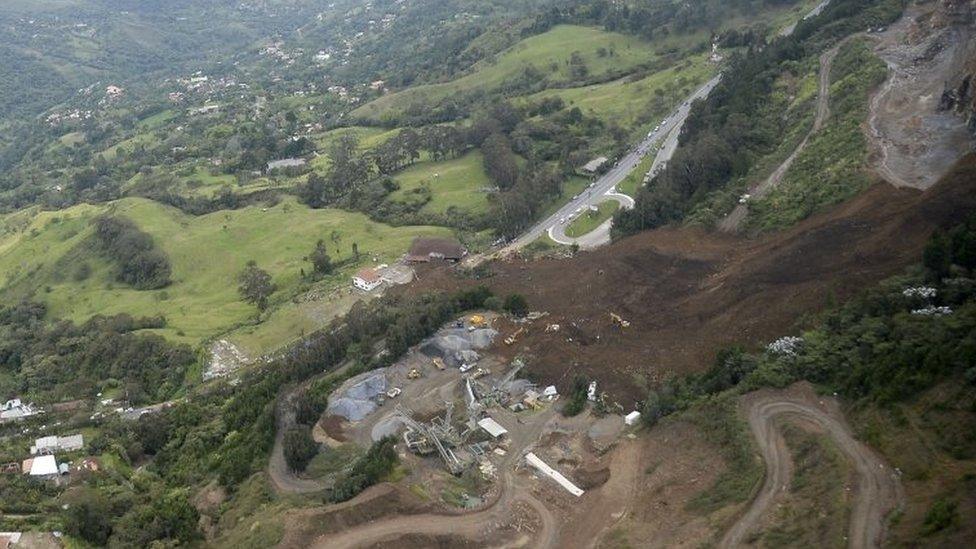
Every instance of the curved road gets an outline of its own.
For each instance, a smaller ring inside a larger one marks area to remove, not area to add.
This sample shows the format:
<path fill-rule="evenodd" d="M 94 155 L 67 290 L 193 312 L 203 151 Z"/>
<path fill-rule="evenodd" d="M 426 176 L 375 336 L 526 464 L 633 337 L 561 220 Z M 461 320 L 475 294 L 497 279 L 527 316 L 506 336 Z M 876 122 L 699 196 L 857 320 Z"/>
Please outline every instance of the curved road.
<path fill-rule="evenodd" d="M 585 214 L 587 210 L 568 218 L 562 218 L 548 229 L 548 236 L 554 241 L 560 244 L 567 245 L 577 244 L 580 248 L 585 249 L 595 248 L 610 242 L 610 231 L 612 223 L 612 218 L 607 220 L 591 231 L 579 237 L 571 237 L 566 234 L 566 230 L 579 216 Z M 635 202 L 629 195 L 613 192 L 602 195 L 600 202 L 611 200 L 617 201 L 621 208 L 629 209 L 634 207 Z"/>
<path fill-rule="evenodd" d="M 788 415 L 802 418 L 818 424 L 852 463 L 857 477 L 856 496 L 851 513 L 848 534 L 848 546 L 857 549 L 880 546 L 883 540 L 887 515 L 901 503 L 902 493 L 897 474 L 882 462 L 872 450 L 855 439 L 837 411 L 818 405 L 816 397 L 795 395 L 779 391 L 746 396 L 748 422 L 766 463 L 766 476 L 763 486 L 744 515 L 728 530 L 718 546 L 725 548 L 741 546 L 743 541 L 759 523 L 774 501 L 778 493 L 789 489 L 793 469 L 789 451 L 774 421 L 779 416 Z"/>
<path fill-rule="evenodd" d="M 507 473 L 501 477 L 500 496 L 484 510 L 457 515 L 445 514 L 427 514 L 398 516 L 361 525 L 318 539 L 312 547 L 327 549 L 366 547 L 385 540 L 392 540 L 409 533 L 433 536 L 448 535 L 460 536 L 472 540 L 477 540 L 506 519 L 515 503 L 522 502 L 532 508 L 539 516 L 542 526 L 533 546 L 541 548 L 554 547 L 557 534 L 556 521 L 545 505 L 525 490 L 513 485 L 510 477 Z"/>

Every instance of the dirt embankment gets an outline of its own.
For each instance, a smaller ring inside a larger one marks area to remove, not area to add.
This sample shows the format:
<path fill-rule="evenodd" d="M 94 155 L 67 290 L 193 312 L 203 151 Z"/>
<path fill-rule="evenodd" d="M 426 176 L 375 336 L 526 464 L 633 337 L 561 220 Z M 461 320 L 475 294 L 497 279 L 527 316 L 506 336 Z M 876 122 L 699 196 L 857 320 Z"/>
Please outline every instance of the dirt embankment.
<path fill-rule="evenodd" d="M 956 164 L 940 183 L 924 192 L 879 184 L 838 207 L 805 220 L 787 231 L 750 238 L 710 233 L 694 228 L 666 228 L 642 233 L 572 259 L 491 263 L 494 276 L 481 280 L 464 279 L 445 268 L 427 270 L 406 292 L 441 291 L 484 283 L 500 295 L 516 292 L 526 295 L 531 309 L 549 311 L 551 315 L 530 325 L 516 344 L 498 350 L 505 355 L 528 354 L 530 371 L 557 384 L 562 392 L 568 391 L 577 371 L 595 379 L 627 407 L 643 396 L 642 383 L 653 382 L 669 372 L 696 372 L 710 366 L 717 350 L 732 344 L 759 345 L 796 330 L 801 318 L 842 300 L 917 261 L 932 230 L 956 224 L 976 209 L 976 155 L 969 155 Z M 629 328 L 618 328 L 608 313 L 615 312 L 631 322 Z M 560 324 L 560 331 L 545 333 L 544 324 Z M 510 329 L 502 326 L 503 337 Z"/>
<path fill-rule="evenodd" d="M 974 9 L 972 2 L 941 0 L 910 5 L 900 20 L 878 36 L 880 40 L 875 52 L 889 67 L 890 77 L 872 100 L 868 121 L 868 135 L 872 153 L 872 165 L 879 174 L 894 185 L 926 189 L 935 183 L 957 159 L 973 148 L 973 142 L 964 117 L 953 112 L 940 110 L 939 103 L 947 86 L 955 88 L 966 76 L 976 52 L 976 34 L 973 27 Z"/>

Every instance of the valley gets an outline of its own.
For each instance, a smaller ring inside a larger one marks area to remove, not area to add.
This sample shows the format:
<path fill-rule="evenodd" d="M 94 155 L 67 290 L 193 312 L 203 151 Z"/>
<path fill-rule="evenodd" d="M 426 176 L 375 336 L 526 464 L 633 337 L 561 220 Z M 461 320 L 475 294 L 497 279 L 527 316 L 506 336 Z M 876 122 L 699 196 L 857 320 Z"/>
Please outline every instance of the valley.
<path fill-rule="evenodd" d="M 962 547 L 976 534 L 976 339 L 976 103 L 974 99 L 976 4 L 968 0 L 625 0 L 442 0 L 244 0 L 239 2 L 44 0 L 0 5 L 1 48 L 13 61 L 0 88 L 0 524 L 0 547 Z"/>

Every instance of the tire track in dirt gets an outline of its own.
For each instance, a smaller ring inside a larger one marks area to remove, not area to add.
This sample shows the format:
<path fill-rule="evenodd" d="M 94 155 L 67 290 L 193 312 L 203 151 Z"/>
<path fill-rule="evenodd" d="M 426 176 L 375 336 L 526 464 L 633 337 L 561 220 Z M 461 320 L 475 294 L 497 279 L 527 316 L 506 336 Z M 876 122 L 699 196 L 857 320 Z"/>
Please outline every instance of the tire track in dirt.
<path fill-rule="evenodd" d="M 851 35 L 840 42 L 822 55 L 819 59 L 820 68 L 819 72 L 818 95 L 815 107 L 815 116 L 812 128 L 787 158 L 762 182 L 749 191 L 753 198 L 758 198 L 763 196 L 781 183 L 785 175 L 797 157 L 805 148 L 810 138 L 822 128 L 830 113 L 829 103 L 830 83 L 830 72 L 833 61 L 842 45 L 857 35 Z M 748 206 L 744 204 L 739 204 L 717 224 L 720 231 L 729 233 L 736 232 L 748 213 Z"/>
<path fill-rule="evenodd" d="M 762 487 L 747 510 L 725 534 L 718 546 L 725 548 L 741 546 L 750 532 L 754 530 L 779 494 L 789 489 L 793 468 L 789 450 L 774 420 L 781 416 L 796 416 L 814 422 L 821 427 L 853 465 L 857 477 L 856 494 L 851 513 L 848 535 L 848 546 L 856 549 L 880 546 L 883 540 L 888 514 L 902 503 L 902 491 L 897 475 L 868 447 L 854 438 L 835 403 L 827 404 L 815 396 L 809 386 L 804 384 L 801 391 L 762 391 L 745 396 L 742 404 L 751 430 L 759 446 L 766 465 L 766 477 Z"/>

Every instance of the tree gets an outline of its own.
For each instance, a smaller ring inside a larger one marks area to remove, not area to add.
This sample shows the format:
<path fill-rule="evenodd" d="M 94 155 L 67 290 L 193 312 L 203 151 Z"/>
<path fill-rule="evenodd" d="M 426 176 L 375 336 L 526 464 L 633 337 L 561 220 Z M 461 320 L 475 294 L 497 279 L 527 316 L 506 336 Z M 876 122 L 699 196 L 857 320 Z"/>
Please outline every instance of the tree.
<path fill-rule="evenodd" d="M 250 260 L 243 271 L 239 274 L 239 292 L 243 300 L 254 305 L 261 311 L 265 310 L 268 305 L 268 299 L 275 289 L 270 274 L 258 267 L 254 260 Z"/>
<path fill-rule="evenodd" d="M 112 532 L 111 517 L 111 509 L 107 499 L 100 491 L 85 487 L 66 492 L 64 499 L 64 526 L 66 531 L 73 536 L 79 537 L 96 546 L 104 546 Z"/>
<path fill-rule="evenodd" d="M 933 274 L 936 278 L 940 280 L 948 274 L 951 262 L 950 251 L 949 247 L 950 245 L 948 237 L 942 232 L 937 232 L 932 237 L 923 252 L 923 263 Z"/>
<path fill-rule="evenodd" d="M 299 392 L 294 401 L 295 418 L 296 422 L 305 425 L 314 425 L 326 407 L 327 403 L 325 397 L 320 398 L 306 390 Z"/>
<path fill-rule="evenodd" d="M 313 266 L 313 275 L 320 276 L 324 276 L 332 273 L 334 269 L 330 256 L 328 255 L 326 247 L 323 240 L 319 239 L 315 248 L 309 256 L 308 258 Z"/>
<path fill-rule="evenodd" d="M 525 317 L 528 313 L 528 305 L 525 297 L 520 294 L 511 294 L 506 297 L 504 304 L 504 309 L 514 316 L 519 317 Z"/>
<path fill-rule="evenodd" d="M 304 471 L 308 464 L 318 451 L 318 446 L 312 437 L 310 427 L 305 426 L 303 427 L 294 427 L 285 432 L 283 443 L 284 456 L 287 464 L 290 469 L 295 472 L 299 472 Z"/>

